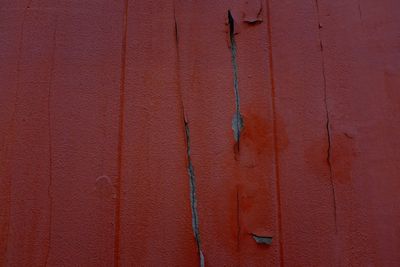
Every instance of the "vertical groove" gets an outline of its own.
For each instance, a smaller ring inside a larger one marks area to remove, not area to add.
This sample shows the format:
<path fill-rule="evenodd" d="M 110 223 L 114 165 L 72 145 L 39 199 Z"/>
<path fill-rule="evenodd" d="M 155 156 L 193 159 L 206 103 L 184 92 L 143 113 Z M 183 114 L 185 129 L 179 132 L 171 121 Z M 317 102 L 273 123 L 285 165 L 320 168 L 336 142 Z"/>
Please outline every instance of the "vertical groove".
<path fill-rule="evenodd" d="M 129 0 L 124 0 L 123 26 L 122 35 L 121 54 L 120 77 L 120 100 L 119 123 L 119 129 L 118 152 L 118 171 L 116 181 L 116 202 L 114 224 L 115 224 L 114 239 L 114 266 L 120 266 L 120 246 L 121 224 L 120 222 L 121 218 L 121 193 L 122 179 L 123 157 L 124 132 L 125 102 L 125 91 L 126 69 L 127 40 L 128 14 Z"/>
<path fill-rule="evenodd" d="M 51 122 L 51 107 L 52 91 L 54 75 L 55 61 L 55 55 L 57 47 L 56 43 L 56 39 L 58 24 L 58 15 L 55 19 L 55 26 L 53 34 L 53 43 L 51 59 L 50 72 L 48 91 L 47 105 L 48 117 L 48 136 L 49 142 L 48 146 L 49 158 L 49 181 L 47 190 L 49 202 L 49 227 L 48 242 L 45 261 L 45 265 L 47 267 L 50 253 L 52 236 L 53 206 L 52 186 L 53 184 L 53 157 L 52 159 L 53 154 Z"/>
<path fill-rule="evenodd" d="M 326 116 L 326 121 L 327 141 L 328 145 L 327 152 L 327 156 L 326 160 L 329 168 L 329 175 L 331 187 L 332 194 L 333 208 L 333 212 L 335 232 L 338 233 L 337 222 L 337 206 L 335 185 L 334 180 L 334 176 L 332 160 L 332 142 L 331 129 L 330 114 L 328 106 L 327 95 L 327 84 L 325 66 L 325 61 L 323 47 L 321 32 L 322 27 L 319 16 L 320 11 L 319 10 L 318 0 L 315 0 L 317 12 L 318 30 L 318 35 L 320 43 L 321 61 L 321 66 L 323 79 L 324 89 L 323 87 L 324 93 L 324 104 Z"/>
<path fill-rule="evenodd" d="M 279 153 L 279 146 L 277 136 L 277 132 L 276 99 L 276 90 L 274 76 L 274 68 L 272 38 L 272 29 L 271 22 L 270 5 L 269 0 L 266 0 L 267 12 L 267 25 L 269 44 L 269 68 L 270 72 L 271 92 L 272 109 L 273 121 L 273 128 L 274 150 L 274 155 L 276 183 L 277 208 L 278 218 L 279 245 L 280 266 L 284 266 L 284 257 L 283 242 L 282 219 L 281 191 L 280 179 L 281 180 L 280 176 Z"/>

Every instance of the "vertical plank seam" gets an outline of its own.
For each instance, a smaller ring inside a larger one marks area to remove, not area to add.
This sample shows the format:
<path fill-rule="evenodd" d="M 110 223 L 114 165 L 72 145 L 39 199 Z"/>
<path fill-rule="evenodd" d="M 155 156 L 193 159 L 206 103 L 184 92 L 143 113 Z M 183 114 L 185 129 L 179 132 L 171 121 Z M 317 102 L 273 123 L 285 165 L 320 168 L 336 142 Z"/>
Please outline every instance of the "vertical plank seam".
<path fill-rule="evenodd" d="M 26 18 L 31 4 L 33 0 L 28 0 L 27 4 L 24 10 L 23 15 L 22 21 L 20 29 L 18 44 L 18 52 L 16 74 L 16 87 L 14 95 L 14 102 L 13 109 L 10 121 L 9 130 L 7 133 L 8 134 L 15 131 L 16 117 L 18 102 L 20 87 L 21 86 L 20 81 L 21 64 L 22 50 L 23 41 Z M 4 261 L 7 262 L 7 255 L 9 242 L 10 228 L 11 205 L 12 185 L 12 181 L 11 176 L 7 185 L 8 189 L 8 210 L 7 217 L 8 215 L 6 242 L 4 254 Z M 5 153 L 9 152 L 7 147 L 5 144 L 2 146 L 6 147 Z M 15 141 L 15 133 L 12 137 L 13 141 Z M 7 158 L 7 153 L 6 156 Z"/>
<path fill-rule="evenodd" d="M 51 105 L 53 82 L 54 78 L 55 58 L 56 48 L 57 50 L 56 38 L 58 27 L 58 15 L 56 15 L 55 22 L 55 26 L 53 34 L 53 43 L 51 59 L 50 73 L 48 91 L 47 108 L 48 114 L 48 136 L 49 142 L 48 146 L 49 158 L 49 181 L 47 190 L 49 202 L 49 226 L 48 241 L 45 261 L 45 265 L 47 267 L 50 253 L 52 236 L 53 206 L 52 186 L 53 184 L 53 161 L 52 157 L 53 155 L 52 134 L 51 126 Z"/>
<path fill-rule="evenodd" d="M 274 150 L 274 160 L 276 183 L 276 194 L 277 202 L 278 210 L 277 208 L 278 220 L 279 246 L 280 266 L 284 266 L 284 261 L 283 238 L 282 223 L 281 192 L 280 177 L 279 154 L 279 149 L 277 137 L 277 132 L 276 109 L 276 90 L 274 76 L 274 67 L 272 45 L 272 29 L 271 22 L 270 5 L 269 0 L 266 0 L 267 10 L 267 26 L 269 42 L 269 68 L 270 72 L 271 92 L 272 113 L 273 117 L 273 128 Z"/>
<path fill-rule="evenodd" d="M 120 246 L 121 224 L 121 195 L 122 179 L 123 157 L 124 131 L 125 105 L 125 91 L 126 69 L 126 64 L 128 23 L 128 16 L 129 0 L 124 0 L 123 17 L 122 41 L 121 46 L 121 54 L 120 77 L 120 100 L 119 123 L 119 127 L 118 154 L 118 171 L 116 181 L 116 202 L 114 224 L 115 224 L 114 237 L 114 266 L 120 266 Z"/>

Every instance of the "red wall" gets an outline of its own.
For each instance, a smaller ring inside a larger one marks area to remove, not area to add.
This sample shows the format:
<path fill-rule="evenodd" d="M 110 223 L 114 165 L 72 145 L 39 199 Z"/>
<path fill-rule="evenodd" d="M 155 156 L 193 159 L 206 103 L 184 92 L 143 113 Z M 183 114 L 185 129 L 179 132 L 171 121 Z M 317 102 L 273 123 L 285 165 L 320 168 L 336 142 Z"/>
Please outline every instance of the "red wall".
<path fill-rule="evenodd" d="M 208 1 L 58 0 L 0 0 L 0 265 L 8 266 L 197 266 L 203 257 L 206 266 L 400 266 L 400 250 L 400 2 L 396 0 L 266 0 Z M 232 121 L 239 113 L 243 120 L 239 141 L 235 140 Z M 272 237 L 272 244 L 258 244 L 253 236 Z M 230 9 L 234 23 L 227 18 Z"/>

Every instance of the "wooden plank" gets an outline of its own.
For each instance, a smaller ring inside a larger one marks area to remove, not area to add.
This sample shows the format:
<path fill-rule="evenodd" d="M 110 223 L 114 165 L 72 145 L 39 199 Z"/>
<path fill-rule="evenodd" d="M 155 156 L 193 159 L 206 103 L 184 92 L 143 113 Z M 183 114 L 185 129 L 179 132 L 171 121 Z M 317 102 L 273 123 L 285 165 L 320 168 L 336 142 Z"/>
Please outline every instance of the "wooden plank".
<path fill-rule="evenodd" d="M 321 38 L 323 43 L 329 108 L 331 112 L 332 136 L 332 162 L 334 179 L 337 193 L 338 221 L 338 250 L 341 265 L 392 265 L 399 261 L 399 238 L 397 222 L 400 218 L 400 212 L 392 208 L 399 202 L 399 154 L 400 144 L 397 139 L 400 119 L 398 114 L 399 108 L 398 79 L 400 71 L 398 47 L 399 43 L 400 22 L 396 10 L 400 7 L 397 1 L 338 1 L 334 3 L 329 1 L 320 1 Z"/>
<path fill-rule="evenodd" d="M 1 263 L 5 265 L 41 265 L 45 263 L 49 237 L 49 200 L 47 189 L 50 166 L 48 124 L 48 96 L 50 84 L 53 52 L 54 14 L 40 9 L 40 6 L 33 4 L 29 1 L 14 2 L 9 1 L 2 7 L 2 18 L 16 17 L 6 21 L 10 23 L 10 31 L 2 30 L 2 41 L 7 45 L 3 46 L 3 66 L 8 68 L 2 70 L 2 127 L 3 147 L 1 159 L 2 163 L 1 176 L 2 188 L 1 245 Z M 47 28 L 43 29 L 41 25 L 53 25 Z"/>
<path fill-rule="evenodd" d="M 117 171 L 118 110 L 119 98 L 119 61 L 122 17 L 121 6 L 107 1 L 93 5 L 81 2 L 51 1 L 27 1 L 9 6 L 8 11 L 21 14 L 17 60 L 11 65 L 18 73 L 10 78 L 16 81 L 12 129 L 7 140 L 6 173 L 10 186 L 10 207 L 7 239 L 2 240 L 6 247 L 3 262 L 12 265 L 110 265 L 113 261 L 112 253 L 108 253 L 113 247 L 114 190 L 113 184 Z"/>
<path fill-rule="evenodd" d="M 399 7 L 397 0 L 295 1 L 284 0 L 220 1 L 97 1 L 3 0 L 0 9 L 0 206 L 0 265 L 149 266 L 157 265 L 246 266 L 396 265 L 399 261 L 399 178 L 400 144 L 397 137 L 400 127 Z"/>
<path fill-rule="evenodd" d="M 196 191 L 201 249 L 204 255 L 206 265 L 270 265 L 278 262 L 278 241 L 276 229 L 275 182 L 273 172 L 273 137 L 269 85 L 266 71 L 268 66 L 268 54 L 266 48 L 266 28 L 261 25 L 247 28 L 241 18 L 242 6 L 223 1 L 218 3 L 206 1 L 195 3 L 181 1 L 177 7 L 181 75 L 184 107 L 191 135 L 191 147 L 193 163 L 196 176 Z M 240 99 L 240 112 L 244 119 L 244 126 L 238 148 L 231 122 L 238 113 L 237 99 L 235 95 L 234 69 L 233 65 L 237 64 L 238 84 Z M 230 9 L 237 25 L 243 26 L 242 32 L 234 36 L 237 47 L 235 59 L 233 64 L 228 15 Z M 272 245 L 257 244 L 252 235 L 270 235 L 274 238 Z"/>
<path fill-rule="evenodd" d="M 322 265 L 328 262 L 335 263 L 335 246 L 334 239 L 336 230 L 335 221 L 335 210 L 336 202 L 330 172 L 328 159 L 329 139 L 327 128 L 327 117 L 325 101 L 324 75 L 323 71 L 319 37 L 319 29 L 316 5 L 314 1 L 301 2 L 285 1 L 268 1 L 270 8 L 270 24 L 273 64 L 271 68 L 273 73 L 276 96 L 277 136 L 287 135 L 288 144 L 284 151 L 279 141 L 278 159 L 280 183 L 282 244 L 283 252 L 283 265 Z"/>
<path fill-rule="evenodd" d="M 123 122 L 123 139 L 122 158 L 120 230 L 119 234 L 120 250 L 120 265 L 125 266 L 136 265 L 140 266 L 173 265 L 196 265 L 198 260 L 195 240 L 193 235 L 191 213 L 184 120 L 177 87 L 176 56 L 176 41 L 173 2 L 165 1 L 147 1 L 143 2 L 129 2 L 127 13 L 126 59 Z"/>
<path fill-rule="evenodd" d="M 123 15 L 123 6 L 121 2 L 105 1 L 93 3 L 78 1 L 61 1 L 54 7 L 58 13 L 53 75 L 50 104 L 52 157 L 51 185 L 49 189 L 52 200 L 52 218 L 50 250 L 48 261 L 49 265 L 93 265 L 108 266 L 113 264 L 114 228 L 115 193 L 114 184 L 117 178 L 119 90 L 120 61 Z"/>
<path fill-rule="evenodd" d="M 1 95 L 0 102 L 0 132 L 1 136 L 0 157 L 0 263 L 4 265 L 7 261 L 8 242 L 10 234 L 11 188 L 11 177 L 13 176 L 11 167 L 12 161 L 10 159 L 14 153 L 13 145 L 15 139 L 14 134 L 15 124 L 13 119 L 16 107 L 15 104 L 18 70 L 19 52 L 22 45 L 21 30 L 26 13 L 23 3 L 15 4 L 15 1 L 7 1 L 4 5 L 0 12 L 1 17 L 9 23 L 0 25 L 0 37 L 2 41 L 0 56 L 2 64 L 0 64 L 0 76 L 1 84 L 0 91 Z"/>

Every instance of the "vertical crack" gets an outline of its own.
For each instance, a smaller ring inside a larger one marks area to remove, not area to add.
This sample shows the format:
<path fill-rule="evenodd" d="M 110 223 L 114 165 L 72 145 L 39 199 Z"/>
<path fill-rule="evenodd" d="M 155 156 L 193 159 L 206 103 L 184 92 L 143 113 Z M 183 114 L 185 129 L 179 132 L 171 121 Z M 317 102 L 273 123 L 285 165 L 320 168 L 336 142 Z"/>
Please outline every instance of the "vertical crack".
<path fill-rule="evenodd" d="M 120 79 L 120 99 L 119 122 L 119 127 L 118 132 L 119 136 L 118 141 L 118 163 L 117 161 L 118 170 L 115 187 L 116 187 L 116 202 L 114 222 L 114 266 L 120 266 L 120 246 L 121 224 L 121 195 L 122 179 L 123 157 L 124 133 L 125 104 L 125 91 L 126 69 L 127 45 L 128 23 L 128 16 L 129 0 L 124 0 L 122 33 L 121 52 Z"/>
<path fill-rule="evenodd" d="M 190 134 L 189 124 L 183 113 L 184 118 L 185 134 L 186 140 L 187 164 L 190 186 L 190 198 L 192 217 L 192 226 L 198 250 L 200 261 L 200 267 L 204 267 L 204 256 L 201 247 L 201 243 L 199 229 L 199 221 L 197 208 L 196 187 L 195 175 L 190 152 L 191 151 Z"/>
<path fill-rule="evenodd" d="M 334 218 L 335 232 L 337 233 L 338 229 L 337 228 L 337 208 L 336 193 L 334 179 L 334 174 L 332 160 L 332 140 L 331 127 L 330 114 L 328 105 L 327 94 L 327 87 L 326 72 L 325 65 L 324 50 L 321 33 L 322 26 L 320 20 L 319 16 L 320 12 L 318 2 L 318 0 L 315 0 L 317 10 L 318 30 L 319 39 L 320 43 L 321 59 L 322 72 L 324 87 L 324 103 L 326 118 L 327 144 L 328 142 L 327 155 L 326 159 L 329 169 L 329 174 L 333 200 L 333 213 Z"/>
<path fill-rule="evenodd" d="M 237 46 L 235 40 L 235 30 L 234 26 L 235 22 L 230 10 L 228 10 L 229 34 L 230 46 L 231 54 L 231 58 L 233 70 L 234 93 L 235 95 L 235 113 L 234 117 L 232 121 L 232 128 L 234 132 L 234 138 L 236 142 L 235 148 L 235 152 L 240 152 L 240 139 L 241 131 L 243 128 L 243 118 L 240 112 L 240 101 L 239 90 L 238 77 L 237 54 Z"/>
<path fill-rule="evenodd" d="M 175 43 L 176 55 L 177 59 L 176 64 L 177 92 L 179 104 L 182 115 L 184 125 L 186 145 L 186 151 L 187 169 L 189 178 L 190 192 L 190 200 L 192 220 L 192 227 L 195 240 L 198 252 L 200 267 L 205 267 L 205 260 L 204 255 L 202 251 L 201 244 L 199 226 L 199 218 L 197 209 L 196 186 L 195 174 L 190 152 L 191 151 L 190 134 L 189 123 L 186 117 L 185 111 L 183 103 L 183 98 L 181 85 L 180 80 L 180 63 L 179 44 L 179 40 L 178 25 L 174 5 L 174 19 L 175 39 Z"/>

